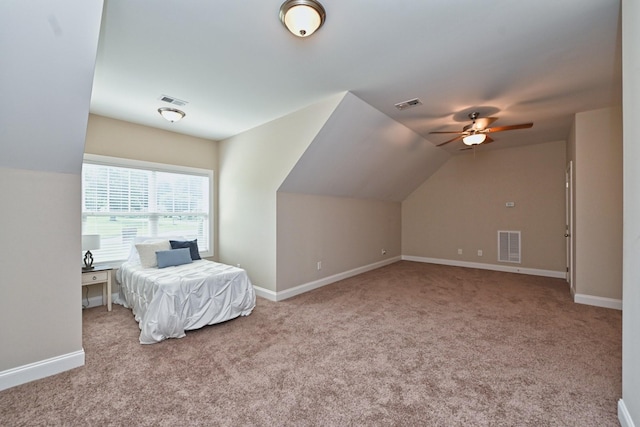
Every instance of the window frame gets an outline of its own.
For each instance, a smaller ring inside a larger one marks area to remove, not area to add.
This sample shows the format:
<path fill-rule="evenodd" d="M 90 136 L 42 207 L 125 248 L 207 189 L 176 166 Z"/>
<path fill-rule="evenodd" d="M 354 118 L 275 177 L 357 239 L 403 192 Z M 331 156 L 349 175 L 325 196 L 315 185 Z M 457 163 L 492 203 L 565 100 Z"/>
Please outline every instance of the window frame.
<path fill-rule="evenodd" d="M 215 255 L 214 244 L 214 204 L 214 170 L 199 168 L 132 159 L 100 155 L 85 153 L 83 157 L 83 169 L 85 163 L 106 166 L 136 169 L 170 173 L 178 173 L 201 176 L 206 176 L 209 180 L 209 213 L 208 217 L 209 227 L 209 247 L 207 251 L 200 251 L 201 257 L 212 257 Z M 106 263 L 116 263 L 126 261 L 127 258 L 120 260 L 103 261 Z M 81 217 L 84 213 L 81 199 Z M 81 189 L 83 188 L 82 175 L 81 173 Z M 85 195 L 81 193 L 82 199 Z M 98 260 L 97 264 L 101 263 Z"/>

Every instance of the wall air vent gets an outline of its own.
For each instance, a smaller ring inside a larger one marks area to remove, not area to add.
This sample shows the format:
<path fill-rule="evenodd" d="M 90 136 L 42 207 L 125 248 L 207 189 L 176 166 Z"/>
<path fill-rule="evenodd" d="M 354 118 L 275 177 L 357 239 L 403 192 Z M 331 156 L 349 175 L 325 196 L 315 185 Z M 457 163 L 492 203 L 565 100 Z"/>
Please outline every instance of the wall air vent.
<path fill-rule="evenodd" d="M 395 104 L 395 107 L 399 110 L 403 110 L 414 107 L 420 105 L 422 105 L 422 103 L 418 98 L 414 98 L 414 99 L 409 100 Z"/>
<path fill-rule="evenodd" d="M 521 231 L 498 231 L 498 261 L 502 262 L 521 263 Z"/>
<path fill-rule="evenodd" d="M 178 99 L 177 98 L 165 95 L 161 95 L 158 99 L 164 102 L 170 103 L 170 104 L 178 106 L 185 106 L 189 102 Z"/>

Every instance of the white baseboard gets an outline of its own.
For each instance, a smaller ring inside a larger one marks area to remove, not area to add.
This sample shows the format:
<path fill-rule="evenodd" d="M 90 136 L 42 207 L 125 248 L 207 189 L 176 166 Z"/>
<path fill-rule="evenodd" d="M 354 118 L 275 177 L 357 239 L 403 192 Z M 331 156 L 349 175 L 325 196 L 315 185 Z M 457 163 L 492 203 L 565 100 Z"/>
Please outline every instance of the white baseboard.
<path fill-rule="evenodd" d="M 442 259 L 422 257 L 403 255 L 401 260 L 445 265 L 481 269 L 496 271 L 515 273 L 539 276 L 566 279 L 566 272 L 562 271 L 545 270 L 539 269 L 526 268 L 511 266 L 462 261 Z"/>
<path fill-rule="evenodd" d="M 382 261 L 360 267 L 347 271 L 326 277 L 315 281 L 306 283 L 280 292 L 276 292 L 256 286 L 254 286 L 257 295 L 273 301 L 281 301 L 306 292 L 319 288 L 344 279 L 394 263 L 401 260 L 401 256 L 396 256 Z"/>
<path fill-rule="evenodd" d="M 636 427 L 624 403 L 623 399 L 618 400 L 618 417 L 621 427 Z"/>
<path fill-rule="evenodd" d="M 622 310 L 622 300 L 581 294 L 574 294 L 574 302 L 576 303 L 594 306 L 613 309 Z"/>
<path fill-rule="evenodd" d="M 254 289 L 255 292 L 257 296 L 267 299 L 271 301 L 277 301 L 277 293 L 271 290 L 257 286 L 258 285 L 253 285 Z"/>
<path fill-rule="evenodd" d="M 84 349 L 74 352 L 14 368 L 0 372 L 0 391 L 19 385 L 60 373 L 81 366 L 85 365 L 85 356 Z"/>
<path fill-rule="evenodd" d="M 103 304 L 102 295 L 99 295 L 88 298 L 88 306 L 84 305 L 87 303 L 87 299 L 83 295 L 82 302 L 82 306 L 85 308 L 91 308 L 96 307 L 103 306 Z M 112 301 L 115 302 L 117 297 L 118 297 L 118 293 L 116 292 L 117 293 L 112 293 Z"/>

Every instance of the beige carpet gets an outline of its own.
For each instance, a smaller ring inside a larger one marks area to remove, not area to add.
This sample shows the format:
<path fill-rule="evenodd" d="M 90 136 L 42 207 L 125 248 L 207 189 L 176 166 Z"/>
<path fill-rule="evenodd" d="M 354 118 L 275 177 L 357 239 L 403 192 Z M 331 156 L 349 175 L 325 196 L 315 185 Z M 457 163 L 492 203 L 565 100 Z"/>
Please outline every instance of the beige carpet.
<path fill-rule="evenodd" d="M 400 262 L 276 304 L 260 298 L 252 315 L 187 333 L 186 337 L 146 346 L 138 344 L 139 330 L 129 310 L 116 305 L 110 314 L 102 306 L 84 311 L 85 367 L 0 392 L 0 426 L 192 426 L 408 426 L 618 426 L 616 405 L 621 393 L 621 312 L 571 303 L 567 285 L 563 280 L 408 262 Z"/>

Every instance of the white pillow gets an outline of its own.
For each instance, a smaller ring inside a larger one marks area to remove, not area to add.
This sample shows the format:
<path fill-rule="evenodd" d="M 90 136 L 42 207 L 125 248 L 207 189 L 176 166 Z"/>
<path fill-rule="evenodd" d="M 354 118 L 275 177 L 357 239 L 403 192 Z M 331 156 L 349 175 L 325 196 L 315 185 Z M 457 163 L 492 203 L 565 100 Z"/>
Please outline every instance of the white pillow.
<path fill-rule="evenodd" d="M 171 246 L 169 240 L 163 240 L 161 241 L 147 242 L 135 245 L 139 255 L 140 263 L 143 268 L 148 268 L 157 267 L 157 260 L 156 251 L 160 251 L 171 250 Z"/>
<path fill-rule="evenodd" d="M 142 243 L 150 243 L 167 240 L 186 240 L 181 236 L 168 236 L 164 237 L 142 236 L 136 236 L 133 240 L 132 244 L 130 248 L 130 252 L 127 261 L 136 264 L 140 264 L 140 260 L 136 245 Z"/>
<path fill-rule="evenodd" d="M 155 238 L 150 236 L 135 236 L 130 247 L 130 252 L 127 261 L 132 262 L 136 264 L 140 264 L 140 259 L 136 248 L 136 244 L 145 243 L 145 242 L 149 243 Z M 158 241 L 163 239 L 156 238 Z"/>

